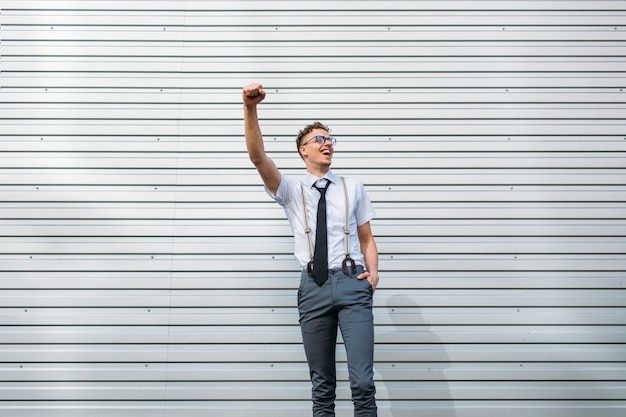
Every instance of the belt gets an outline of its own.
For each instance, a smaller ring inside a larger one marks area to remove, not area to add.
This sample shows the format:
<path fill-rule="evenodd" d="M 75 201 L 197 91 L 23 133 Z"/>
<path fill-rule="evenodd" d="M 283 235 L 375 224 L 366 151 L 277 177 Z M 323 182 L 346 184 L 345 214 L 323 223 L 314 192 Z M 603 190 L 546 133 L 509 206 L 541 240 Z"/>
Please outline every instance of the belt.
<path fill-rule="evenodd" d="M 332 275 L 344 274 L 345 275 L 358 275 L 364 272 L 365 271 L 365 267 L 361 265 L 357 265 L 353 268 L 349 266 L 347 272 L 345 267 L 329 268 L 328 270 L 329 276 Z M 307 267 L 304 267 L 302 270 L 303 273 L 307 273 Z M 352 269 L 351 271 L 349 270 Z"/>

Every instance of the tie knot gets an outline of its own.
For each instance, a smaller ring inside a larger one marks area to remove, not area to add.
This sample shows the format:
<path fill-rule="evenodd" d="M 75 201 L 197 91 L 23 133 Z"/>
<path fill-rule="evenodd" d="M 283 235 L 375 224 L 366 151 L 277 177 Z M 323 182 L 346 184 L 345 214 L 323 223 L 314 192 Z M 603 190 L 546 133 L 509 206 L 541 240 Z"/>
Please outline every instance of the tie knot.
<path fill-rule="evenodd" d="M 323 178 L 319 180 L 312 186 L 315 188 L 322 194 L 326 194 L 325 193 L 331 182 L 328 180 L 324 178 Z"/>

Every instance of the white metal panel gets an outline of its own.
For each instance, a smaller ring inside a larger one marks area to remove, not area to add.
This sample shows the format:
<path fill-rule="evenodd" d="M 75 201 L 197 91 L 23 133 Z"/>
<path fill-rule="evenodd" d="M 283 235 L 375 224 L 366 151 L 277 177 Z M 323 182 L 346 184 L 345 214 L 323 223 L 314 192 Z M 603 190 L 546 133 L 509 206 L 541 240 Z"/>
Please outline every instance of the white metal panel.
<path fill-rule="evenodd" d="M 380 251 L 381 283 L 375 298 L 377 384 L 381 417 L 501 417 L 615 417 L 626 412 L 624 322 L 626 262 L 625 89 L 626 1 L 239 1 L 58 1 L 4 0 L 0 6 L 0 176 L 0 413 L 9 417 L 102 416 L 164 417 L 229 416 L 290 417 L 310 414 L 308 375 L 300 342 L 295 303 L 297 276 L 289 227 L 280 208 L 268 199 L 244 151 L 240 88 L 252 80 L 262 81 L 270 93 L 260 112 L 268 150 L 285 174 L 303 171 L 293 143 L 296 131 L 311 120 L 323 119 L 338 137 L 336 172 L 362 178 L 380 216 L 372 223 Z M 339 348 L 338 417 L 351 415 L 343 348 Z"/>

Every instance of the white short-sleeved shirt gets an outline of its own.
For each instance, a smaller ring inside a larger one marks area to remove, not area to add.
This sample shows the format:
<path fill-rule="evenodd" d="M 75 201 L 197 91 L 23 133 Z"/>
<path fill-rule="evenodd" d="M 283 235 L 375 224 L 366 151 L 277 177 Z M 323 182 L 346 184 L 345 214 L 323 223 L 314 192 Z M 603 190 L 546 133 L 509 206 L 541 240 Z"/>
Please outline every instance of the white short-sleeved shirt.
<path fill-rule="evenodd" d="M 311 239 L 313 246 L 315 242 L 316 220 L 317 205 L 321 194 L 312 186 L 320 179 L 307 172 L 306 176 L 300 180 L 288 176 L 282 175 L 280 184 L 275 196 L 266 189 L 269 195 L 284 209 L 292 229 L 295 241 L 294 255 L 300 264 L 301 268 L 305 268 L 310 259 L 309 241 L 305 231 L 305 225 L 302 194 L 302 188 L 306 194 L 307 213 Z M 341 178 L 330 171 L 323 177 L 332 182 L 326 193 L 329 268 L 340 268 L 345 255 L 344 242 L 345 212 L 345 196 Z M 347 188 L 349 211 L 349 228 L 350 232 L 349 243 L 350 256 L 357 265 L 364 266 L 364 259 L 360 249 L 360 244 L 357 232 L 357 227 L 369 221 L 375 217 L 375 211 L 367 195 L 362 182 L 349 177 L 343 177 Z"/>

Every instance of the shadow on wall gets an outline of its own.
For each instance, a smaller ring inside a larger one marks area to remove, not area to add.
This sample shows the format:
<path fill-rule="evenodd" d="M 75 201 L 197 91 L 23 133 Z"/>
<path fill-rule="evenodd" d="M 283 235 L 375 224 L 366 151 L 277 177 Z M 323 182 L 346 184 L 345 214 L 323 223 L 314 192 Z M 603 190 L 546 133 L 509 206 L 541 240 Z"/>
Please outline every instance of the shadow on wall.
<path fill-rule="evenodd" d="M 397 295 L 389 298 L 387 307 L 393 325 L 389 335 L 379 333 L 377 337 L 395 345 L 403 345 L 407 352 L 399 355 L 399 363 L 390 362 L 376 369 L 378 386 L 387 390 L 389 401 L 389 417 L 396 417 L 456 417 L 452 393 L 446 379 L 446 369 L 451 366 L 444 344 L 439 336 L 430 330 L 416 302 L 407 296 Z M 380 416 L 388 415 L 380 409 Z"/>

